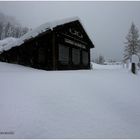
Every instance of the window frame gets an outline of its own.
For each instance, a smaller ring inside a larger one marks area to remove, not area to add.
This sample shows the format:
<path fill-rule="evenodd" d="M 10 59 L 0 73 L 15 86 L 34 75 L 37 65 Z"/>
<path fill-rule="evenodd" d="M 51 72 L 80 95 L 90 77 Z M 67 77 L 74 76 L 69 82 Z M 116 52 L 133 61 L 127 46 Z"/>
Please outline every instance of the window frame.
<path fill-rule="evenodd" d="M 80 65 L 81 62 L 80 62 L 81 50 L 79 48 L 72 48 L 72 63 L 73 65 Z M 77 54 L 78 53 L 79 56 L 78 56 L 78 58 L 76 58 L 76 61 L 74 61 L 74 58 Z M 77 59 L 79 59 L 78 62 L 76 62 L 77 61 Z M 74 50 L 76 50 L 74 51 Z M 75 52 L 75 54 L 74 53 Z M 76 52 L 77 51 L 77 52 Z M 76 63 L 75 62 L 76 62 Z"/>
<path fill-rule="evenodd" d="M 82 50 L 82 64 L 86 66 L 89 64 L 89 54 L 88 51 L 85 50 Z M 85 54 L 88 56 L 84 57 Z M 85 58 L 86 58 L 86 61 L 85 61 Z M 86 63 L 85 63 L 86 62 Z"/>
<path fill-rule="evenodd" d="M 59 61 L 59 63 L 63 64 L 63 65 L 68 65 L 70 61 L 70 47 L 67 46 L 63 44 L 58 44 L 58 61 Z M 65 50 L 62 50 L 63 47 Z M 67 53 L 64 52 L 67 50 Z M 61 54 L 63 54 L 61 55 Z M 60 52 L 61 51 L 61 52 Z M 61 57 L 60 57 L 61 56 Z"/>

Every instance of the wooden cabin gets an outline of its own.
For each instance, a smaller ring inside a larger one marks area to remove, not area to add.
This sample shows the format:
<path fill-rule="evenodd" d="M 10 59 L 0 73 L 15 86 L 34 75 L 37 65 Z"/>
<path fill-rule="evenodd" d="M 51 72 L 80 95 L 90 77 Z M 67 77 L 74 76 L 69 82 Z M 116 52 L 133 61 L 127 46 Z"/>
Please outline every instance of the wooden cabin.
<path fill-rule="evenodd" d="M 86 32 L 79 18 L 73 18 L 69 19 L 66 19 L 50 23 L 47 23 L 40 26 L 34 30 L 31 31 L 26 34 L 20 38 L 16 41 L 12 43 L 7 47 L 10 48 L 5 50 L 3 49 L 1 54 L 0 55 L 0 61 L 19 64 L 23 65 L 40 69 L 51 70 L 63 70 L 84 69 L 90 69 L 90 49 L 94 47 L 93 43 L 92 42 Z"/>

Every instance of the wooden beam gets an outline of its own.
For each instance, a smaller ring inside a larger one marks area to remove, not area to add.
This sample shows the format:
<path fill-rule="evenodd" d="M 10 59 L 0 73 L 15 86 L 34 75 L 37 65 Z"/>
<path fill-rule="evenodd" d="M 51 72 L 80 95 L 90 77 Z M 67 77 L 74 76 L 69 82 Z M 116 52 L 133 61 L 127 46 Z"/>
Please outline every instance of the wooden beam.
<path fill-rule="evenodd" d="M 52 61 L 53 65 L 52 63 L 53 67 L 53 71 L 54 70 L 58 69 L 56 67 L 56 42 L 55 33 L 56 32 L 52 31 L 52 57 L 53 63 Z"/>

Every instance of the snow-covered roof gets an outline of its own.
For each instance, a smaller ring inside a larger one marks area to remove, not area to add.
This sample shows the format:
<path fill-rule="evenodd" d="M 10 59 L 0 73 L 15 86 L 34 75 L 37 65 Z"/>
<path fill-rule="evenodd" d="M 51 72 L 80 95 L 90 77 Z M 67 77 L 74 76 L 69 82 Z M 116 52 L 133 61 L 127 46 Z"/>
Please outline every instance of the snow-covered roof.
<path fill-rule="evenodd" d="M 79 20 L 79 21 L 81 20 L 77 17 L 73 17 L 75 18 L 68 18 L 61 20 L 54 21 L 52 22 L 48 22 L 44 24 L 41 25 L 35 29 L 29 32 L 22 36 L 19 40 L 19 45 L 21 45 L 23 43 L 25 42 L 23 41 L 30 40 L 28 39 L 33 38 L 44 32 L 48 30 L 53 30 L 53 28 L 55 28 L 57 26 L 61 25 L 74 21 Z"/>
<path fill-rule="evenodd" d="M 7 38 L 6 38 L 2 40 L 0 40 L 0 52 L 4 51 L 5 49 L 5 51 L 10 49 L 10 45 L 11 46 L 15 45 L 15 41 L 16 43 L 18 39 L 17 38 L 9 37 Z"/>
<path fill-rule="evenodd" d="M 57 26 L 65 24 L 70 22 L 77 21 L 77 20 L 80 21 L 81 24 L 81 22 L 79 18 L 78 17 L 74 17 L 72 18 L 68 18 L 61 20 L 54 21 L 52 22 L 48 22 L 44 24 L 43 24 L 35 29 L 31 31 L 30 31 L 18 39 L 5 39 L 7 40 L 4 40 L 8 42 L 2 45 L 0 43 L 0 52 L 1 52 L 11 49 L 12 47 L 19 46 L 25 42 L 25 41 L 30 39 L 33 38 L 34 38 L 40 34 L 47 31 L 48 30 L 53 30 L 53 28 L 55 28 Z M 3 39 L 2 43 L 4 41 Z"/>

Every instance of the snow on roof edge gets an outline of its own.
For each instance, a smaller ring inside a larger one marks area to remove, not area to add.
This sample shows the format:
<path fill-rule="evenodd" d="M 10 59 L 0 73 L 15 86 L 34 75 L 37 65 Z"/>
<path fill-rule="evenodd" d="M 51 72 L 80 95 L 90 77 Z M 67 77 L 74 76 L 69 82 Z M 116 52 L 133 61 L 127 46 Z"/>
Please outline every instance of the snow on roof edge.
<path fill-rule="evenodd" d="M 67 18 L 59 20 L 51 21 L 53 22 L 48 22 L 39 26 L 31 31 L 28 32 L 14 42 L 13 42 L 1 47 L 0 45 L 0 52 L 6 51 L 14 47 L 22 45 L 25 41 L 35 37 L 44 32 L 50 29 L 51 30 L 57 26 L 61 25 L 74 21 L 79 20 L 79 21 L 81 20 L 77 17 L 73 17 L 71 18 Z"/>
<path fill-rule="evenodd" d="M 18 39 L 14 41 L 13 42 L 6 45 L 2 47 L 0 45 L 0 52 L 6 51 L 14 47 L 22 45 L 25 41 L 30 39 L 33 38 L 34 38 L 40 34 L 47 31 L 48 30 L 52 30 L 56 27 L 60 25 L 66 24 L 71 22 L 76 21 L 78 20 L 84 28 L 85 30 L 85 27 L 81 21 L 79 17 L 70 17 L 72 18 L 67 18 L 59 20 L 51 21 L 53 22 L 48 22 L 39 26 L 31 31 L 30 31 Z M 88 36 L 90 39 L 90 40 L 92 39 Z"/>
<path fill-rule="evenodd" d="M 2 40 L 0 40 L 0 53 L 2 53 L 4 51 L 9 50 L 9 46 L 14 46 L 12 45 L 16 43 L 15 42 L 19 39 L 12 37 L 8 37 Z"/>
<path fill-rule="evenodd" d="M 18 44 L 21 45 L 22 41 L 24 44 L 24 41 L 29 39 L 32 38 L 33 38 L 46 31 L 50 29 L 51 30 L 52 30 L 56 27 L 60 25 L 61 25 L 74 21 L 79 20 L 79 21 L 81 20 L 77 17 L 72 17 L 74 18 L 67 18 L 59 20 L 57 20 L 45 23 L 41 25 L 29 32 L 24 35 L 20 38 L 19 39 L 21 43 Z"/>

